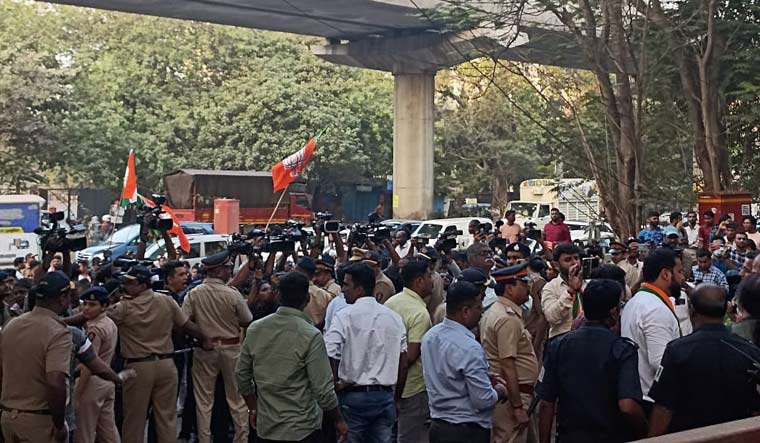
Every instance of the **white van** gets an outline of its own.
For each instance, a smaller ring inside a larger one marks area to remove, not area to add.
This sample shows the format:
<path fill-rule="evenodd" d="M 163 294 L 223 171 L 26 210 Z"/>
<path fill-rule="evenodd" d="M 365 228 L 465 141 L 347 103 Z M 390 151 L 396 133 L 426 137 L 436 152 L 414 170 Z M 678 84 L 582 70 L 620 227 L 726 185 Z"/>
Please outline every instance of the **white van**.
<path fill-rule="evenodd" d="M 209 234 L 207 235 L 187 235 L 190 246 L 189 254 L 179 251 L 179 240 L 175 237 L 173 242 L 178 251 L 181 260 L 187 260 L 191 266 L 201 262 L 203 258 L 220 253 L 227 249 L 229 235 Z M 163 239 L 159 242 L 151 244 L 145 252 L 145 260 L 156 261 L 166 254 L 166 250 Z"/>
<path fill-rule="evenodd" d="M 423 221 L 417 229 L 412 234 L 412 238 L 419 237 L 425 237 L 429 238 L 428 245 L 433 247 L 443 231 L 450 229 L 462 231 L 462 234 L 457 236 L 457 249 L 465 249 L 473 243 L 473 236 L 468 232 L 468 228 L 470 221 L 477 220 L 482 224 L 490 224 L 493 231 L 493 223 L 490 219 L 475 217 L 463 217 L 459 218 L 442 219 Z"/>

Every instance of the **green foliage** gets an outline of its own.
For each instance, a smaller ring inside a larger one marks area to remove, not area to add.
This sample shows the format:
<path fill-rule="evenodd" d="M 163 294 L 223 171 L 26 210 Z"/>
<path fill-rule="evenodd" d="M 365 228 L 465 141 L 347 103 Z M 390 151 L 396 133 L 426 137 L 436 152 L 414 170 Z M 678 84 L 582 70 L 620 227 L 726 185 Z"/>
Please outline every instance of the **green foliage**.
<path fill-rule="evenodd" d="M 45 120 L 23 142 L 13 141 L 18 149 L 33 145 L 41 161 L 29 163 L 14 151 L 6 151 L 34 171 L 45 171 L 53 167 L 70 172 L 70 184 L 90 183 L 118 190 L 129 150 L 135 149 L 139 184 L 146 191 L 160 189 L 162 176 L 181 167 L 268 170 L 273 164 L 300 148 L 322 128 L 329 128 L 320 141 L 309 177 L 321 182 L 347 178 L 340 170 L 350 170 L 359 177 L 384 177 L 390 173 L 392 148 L 391 81 L 388 75 L 342 67 L 323 62 L 308 52 L 309 39 L 207 24 L 55 6 L 4 2 L 0 50 L 3 62 L 1 82 L 14 82 L 1 89 L 24 99 L 16 107 L 28 111 L 27 119 Z M 38 39 L 34 34 L 18 37 L 19 42 L 36 42 L 44 52 L 39 56 L 25 48 L 11 46 L 13 29 L 47 29 L 51 39 Z M 6 62 L 7 54 L 17 54 L 14 64 L 37 57 L 64 61 L 63 66 L 39 66 L 30 73 Z M 30 127 L 22 117 L 5 111 L 2 116 L 13 120 L 1 126 L 5 148 L 6 128 Z M 61 106 L 51 116 L 40 115 L 34 107 L 51 107 L 46 97 L 56 97 Z M 58 72 L 50 69 L 60 69 L 68 75 L 63 83 L 55 83 Z"/>

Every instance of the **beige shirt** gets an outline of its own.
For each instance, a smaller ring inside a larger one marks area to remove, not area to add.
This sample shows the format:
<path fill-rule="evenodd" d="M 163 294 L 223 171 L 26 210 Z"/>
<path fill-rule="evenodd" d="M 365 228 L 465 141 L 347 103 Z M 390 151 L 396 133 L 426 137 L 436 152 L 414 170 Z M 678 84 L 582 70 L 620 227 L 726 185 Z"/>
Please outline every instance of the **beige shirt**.
<path fill-rule="evenodd" d="M 35 307 L 32 311 L 15 318 L 0 332 L 0 357 L 2 361 L 2 395 L 0 402 L 5 408 L 29 410 L 41 410 L 50 408 L 48 401 L 48 385 L 46 377 L 48 373 L 59 372 L 69 375 L 73 344 L 69 330 L 53 311 L 40 307 Z"/>
<path fill-rule="evenodd" d="M 230 339 L 240 337 L 241 326 L 247 326 L 252 320 L 252 314 L 240 292 L 228 286 L 221 280 L 214 278 L 206 278 L 202 284 L 189 291 L 181 308 L 185 315 L 200 327 L 205 334 L 212 338 Z"/>
<path fill-rule="evenodd" d="M 338 296 L 342 291 L 341 286 L 336 283 L 334 279 L 330 279 L 327 283 L 322 289 L 323 289 L 329 293 L 330 293 L 331 297 L 334 298 Z"/>
<path fill-rule="evenodd" d="M 443 277 L 439 273 L 434 271 L 432 274 L 432 292 L 430 296 L 426 301 L 426 305 L 431 317 L 431 320 L 434 320 L 437 309 L 443 302 L 445 298 L 444 283 Z"/>
<path fill-rule="evenodd" d="M 628 260 L 624 260 L 617 264 L 617 266 L 624 270 L 626 274 L 625 277 L 625 282 L 629 289 L 633 288 L 640 280 L 641 272 L 643 265 L 642 261 L 638 261 L 636 265 L 631 264 Z"/>
<path fill-rule="evenodd" d="M 380 303 L 383 304 L 394 295 L 396 294 L 395 287 L 392 281 L 381 271 L 379 275 L 376 279 L 374 292 L 376 300 Z"/>
<path fill-rule="evenodd" d="M 108 315 L 117 325 L 120 338 L 121 352 L 125 358 L 136 358 L 147 357 L 153 354 L 169 354 L 173 352 L 172 331 L 174 327 L 182 328 L 188 320 L 187 316 L 170 296 L 158 294 L 149 289 L 132 298 L 124 297 L 121 301 L 108 308 Z"/>
<path fill-rule="evenodd" d="M 497 300 L 485 313 L 480 323 L 481 335 L 481 340 L 489 365 L 489 372 L 504 375 L 502 364 L 503 359 L 514 358 L 517 371 L 518 383 L 532 386 L 538 378 L 538 362 L 533 348 L 532 337 L 523 324 L 521 308 L 512 301 L 500 295 Z"/>
<path fill-rule="evenodd" d="M 549 333 L 549 338 L 571 331 L 573 319 L 572 312 L 573 302 L 573 298 L 568 292 L 569 287 L 562 278 L 558 276 L 546 284 L 542 290 L 541 305 L 546 319 L 550 326 Z"/>
<path fill-rule="evenodd" d="M 529 285 L 529 292 L 532 299 L 532 304 L 530 312 L 525 322 L 526 328 L 534 339 L 538 338 L 545 339 L 548 331 L 545 327 L 540 330 L 541 325 L 546 326 L 545 317 L 541 305 L 542 295 L 542 291 L 547 282 L 540 274 L 529 271 L 528 276 L 530 278 Z"/>
<path fill-rule="evenodd" d="M 315 326 L 321 328 L 325 319 L 327 307 L 333 297 L 330 293 L 318 287 L 310 282 L 309 289 L 310 300 L 303 312 L 313 320 Z"/>
<path fill-rule="evenodd" d="M 85 326 L 86 334 L 99 358 L 109 366 L 112 361 L 115 353 L 118 336 L 118 332 L 116 324 L 108 317 L 105 312 L 96 318 L 87 321 Z M 91 377 L 88 382 L 102 388 L 113 389 L 114 386 L 112 382 L 96 377 Z M 87 367 L 80 364 L 80 370 L 84 373 L 90 371 Z"/>

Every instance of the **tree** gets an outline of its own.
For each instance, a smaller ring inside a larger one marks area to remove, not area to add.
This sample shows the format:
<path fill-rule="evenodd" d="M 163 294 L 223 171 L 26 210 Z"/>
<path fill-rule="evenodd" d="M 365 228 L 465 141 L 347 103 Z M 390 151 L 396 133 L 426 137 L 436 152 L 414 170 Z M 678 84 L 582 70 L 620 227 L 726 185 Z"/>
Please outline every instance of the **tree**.
<path fill-rule="evenodd" d="M 27 192 L 33 185 L 43 182 L 47 179 L 44 172 L 58 163 L 59 155 L 55 130 L 50 121 L 52 114 L 59 109 L 66 94 L 65 83 L 70 73 L 62 64 L 56 53 L 46 38 L 32 39 L 29 33 L 33 29 L 39 29 L 32 25 L 36 17 L 28 13 L 16 13 L 15 8 L 2 3 L 0 11 L 0 39 L 4 43 L 0 47 L 0 159 L 0 174 L 3 178 L 3 184 L 14 192 Z"/>
<path fill-rule="evenodd" d="M 513 99 L 523 106 L 540 112 L 544 107 L 533 93 L 526 85 L 521 84 L 521 79 L 503 69 L 497 69 L 493 79 L 481 77 L 469 64 L 438 75 L 435 170 L 436 174 L 436 189 L 451 197 L 459 199 L 481 195 L 491 195 L 491 208 L 502 215 L 509 200 L 509 190 L 517 190 L 521 181 L 551 173 L 548 163 L 551 158 L 549 140 L 544 132 L 493 86 L 492 80 L 510 91 Z M 493 62 L 481 60 L 473 62 L 485 70 L 493 71 L 496 66 Z"/>
<path fill-rule="evenodd" d="M 55 141 L 56 155 L 41 156 L 61 166 L 57 171 L 67 171 L 75 183 L 89 183 L 117 190 L 121 185 L 124 162 L 130 149 L 136 150 L 138 178 L 143 193 L 162 189 L 162 176 L 182 167 L 265 170 L 297 149 L 323 128 L 327 128 L 309 171 L 311 180 L 323 184 L 346 178 L 345 171 L 351 171 L 358 177 L 385 177 L 391 170 L 392 130 L 392 83 L 389 75 L 332 65 L 315 58 L 307 49 L 314 39 L 208 24 L 49 5 L 4 3 L 9 23 L 22 14 L 29 23 L 11 23 L 3 29 L 46 29 L 50 38 L 38 39 L 33 33 L 17 40 L 24 42 L 44 41 L 53 60 L 64 60 L 70 76 L 61 85 L 65 94 L 49 93 L 59 99 L 60 108 L 45 117 L 45 127 Z M 37 86 L 33 92 L 18 91 L 31 101 L 46 89 Z M 32 57 L 24 49 L 6 47 L 5 40 L 0 47 Z M 30 168 L 41 173 L 54 165 L 46 163 Z M 30 111 L 28 115 L 41 118 L 39 113 Z"/>

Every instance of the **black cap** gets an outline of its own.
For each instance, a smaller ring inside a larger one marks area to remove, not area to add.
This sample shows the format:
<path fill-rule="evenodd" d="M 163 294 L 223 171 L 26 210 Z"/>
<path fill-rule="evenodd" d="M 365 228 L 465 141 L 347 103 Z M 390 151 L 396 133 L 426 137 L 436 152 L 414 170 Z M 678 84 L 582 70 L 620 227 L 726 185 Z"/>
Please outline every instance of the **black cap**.
<path fill-rule="evenodd" d="M 434 261 L 438 259 L 439 255 L 435 248 L 430 246 L 425 246 L 417 255 L 428 260 Z"/>
<path fill-rule="evenodd" d="M 488 286 L 491 282 L 487 275 L 481 270 L 476 268 L 468 268 L 463 271 L 458 280 L 461 281 L 466 281 L 471 283 L 477 286 Z"/>
<path fill-rule="evenodd" d="M 297 262 L 297 267 L 306 272 L 311 274 L 316 271 L 316 262 L 310 257 L 303 257 Z"/>
<path fill-rule="evenodd" d="M 365 257 L 363 261 L 370 262 L 370 264 L 372 264 L 380 266 L 382 265 L 383 259 L 382 255 L 378 252 L 374 251 L 370 251 L 365 254 Z"/>
<path fill-rule="evenodd" d="M 99 286 L 89 288 L 84 291 L 80 297 L 80 300 L 85 301 L 97 301 L 103 304 L 107 304 L 109 301 L 109 291 L 105 287 Z"/>
<path fill-rule="evenodd" d="M 38 298 L 50 298 L 58 296 L 69 289 L 73 289 L 73 284 L 63 272 L 59 271 L 46 273 L 38 283 L 34 290 Z"/>
<path fill-rule="evenodd" d="M 506 267 L 502 269 L 499 269 L 491 273 L 491 275 L 496 282 L 509 282 L 519 280 L 525 281 L 525 282 L 529 281 L 528 273 L 527 269 L 528 263 L 523 263 L 517 265 Z"/>
<path fill-rule="evenodd" d="M 322 271 L 333 272 L 335 265 L 335 260 L 328 256 L 323 256 L 322 258 L 316 261 L 316 267 L 317 271 Z"/>
<path fill-rule="evenodd" d="M 230 262 L 231 257 L 229 251 L 224 251 L 219 253 L 209 256 L 201 260 L 201 263 L 208 269 L 213 269 L 218 267 L 223 266 Z"/>
<path fill-rule="evenodd" d="M 143 283 L 148 283 L 151 281 L 152 275 L 149 269 L 143 266 L 135 265 L 130 268 L 127 273 L 123 274 L 121 277 L 121 281 L 130 280 L 137 280 Z"/>
<path fill-rule="evenodd" d="M 4 271 L 0 271 L 0 281 L 2 281 L 8 278 L 10 276 Z"/>
<path fill-rule="evenodd" d="M 498 269 L 504 268 L 508 266 L 508 262 L 502 257 L 498 255 L 494 255 L 493 259 L 495 267 Z"/>
<path fill-rule="evenodd" d="M 522 253 L 523 257 L 527 259 L 530 255 L 530 250 L 528 246 L 524 244 L 520 243 L 513 243 L 509 245 L 508 245 L 506 249 L 507 252 L 513 251 L 514 252 L 518 252 Z"/>

